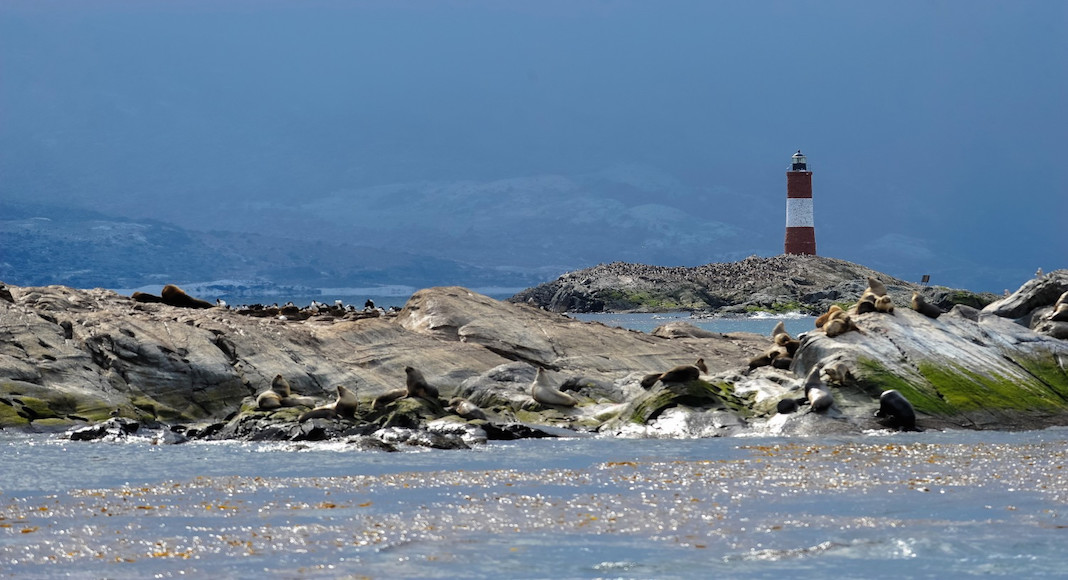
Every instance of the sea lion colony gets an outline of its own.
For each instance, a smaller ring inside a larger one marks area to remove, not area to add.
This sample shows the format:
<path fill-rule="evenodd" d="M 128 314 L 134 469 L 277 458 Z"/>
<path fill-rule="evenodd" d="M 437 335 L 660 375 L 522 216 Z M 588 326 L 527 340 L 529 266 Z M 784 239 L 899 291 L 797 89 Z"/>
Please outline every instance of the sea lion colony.
<path fill-rule="evenodd" d="M 355 419 L 358 406 L 355 390 L 338 384 L 336 401 L 318 406 L 313 398 L 294 395 L 287 380 L 279 375 L 274 378 L 271 386 L 256 397 L 256 409 L 263 411 L 273 411 L 288 407 L 307 407 L 311 409 L 300 415 L 299 422 L 314 419 Z M 850 384 L 854 380 L 847 365 L 839 360 L 828 365 L 820 364 L 811 370 L 801 383 L 805 397 L 785 398 L 776 405 L 779 413 L 791 413 L 807 404 L 812 412 L 825 413 L 835 404 L 831 387 Z M 439 399 L 439 389 L 427 381 L 422 372 L 408 365 L 405 387 L 389 391 L 372 400 L 371 409 L 379 412 L 400 399 L 416 398 L 437 404 L 466 420 L 487 421 L 487 413 L 466 399 L 455 397 L 445 403 Z M 831 337 L 858 330 L 851 316 L 873 312 L 893 315 L 893 306 L 884 283 L 869 276 L 868 286 L 849 311 L 835 304 L 816 320 L 816 329 Z M 306 320 L 316 316 L 357 318 L 386 315 L 385 311 L 368 306 L 359 311 L 338 301 L 333 305 L 315 302 L 305 309 L 291 305 L 266 307 L 259 305 L 237 309 L 239 313 L 254 316 L 276 316 L 284 320 Z M 772 344 L 766 351 L 750 360 L 748 372 L 764 365 L 789 371 L 804 336 L 793 338 L 780 321 L 771 332 Z M 580 401 L 563 390 L 552 382 L 542 368 L 538 368 L 529 390 L 531 400 L 541 405 L 564 409 L 578 405 Z M 912 406 L 900 393 L 887 391 L 881 398 L 881 408 L 875 414 L 889 426 L 902 429 L 915 429 L 915 414 L 909 415 Z M 642 388 L 649 389 L 660 383 L 683 383 L 698 380 L 709 372 L 704 360 L 700 358 L 691 365 L 680 365 L 663 372 L 645 375 L 640 382 Z M 160 297 L 137 292 L 132 298 L 139 302 L 157 302 L 185 308 L 210 308 L 212 304 L 189 296 L 177 286 L 167 285 Z M 942 311 L 924 301 L 917 292 L 913 297 L 913 309 L 935 319 Z M 1058 300 L 1051 318 L 1068 309 L 1068 292 Z"/>

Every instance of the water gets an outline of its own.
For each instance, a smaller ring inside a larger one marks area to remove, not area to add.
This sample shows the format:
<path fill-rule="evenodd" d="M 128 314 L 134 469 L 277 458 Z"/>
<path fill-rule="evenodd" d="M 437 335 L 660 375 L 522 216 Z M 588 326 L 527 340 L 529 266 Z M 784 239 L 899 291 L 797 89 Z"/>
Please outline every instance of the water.
<path fill-rule="evenodd" d="M 1068 428 L 1029 432 L 930 432 L 832 438 L 733 438 L 690 440 L 565 439 L 494 442 L 469 451 L 360 452 L 343 443 L 301 444 L 196 443 L 154 446 L 148 439 L 126 443 L 73 443 L 51 435 L 0 434 L 0 576 L 145 578 L 192 577 L 553 578 L 864 577 L 1063 576 L 1068 557 L 1063 548 L 1068 532 Z"/>
<path fill-rule="evenodd" d="M 615 326 L 649 333 L 657 327 L 675 321 L 687 322 L 705 330 L 722 333 L 741 332 L 749 332 L 768 335 L 779 321 L 783 322 L 787 331 L 794 336 L 813 330 L 815 317 L 805 316 L 794 313 L 779 315 L 763 313 L 747 317 L 693 317 L 685 312 L 652 314 L 644 313 L 599 313 L 593 314 L 577 313 L 568 315 L 579 320 L 600 322 L 608 326 Z"/>

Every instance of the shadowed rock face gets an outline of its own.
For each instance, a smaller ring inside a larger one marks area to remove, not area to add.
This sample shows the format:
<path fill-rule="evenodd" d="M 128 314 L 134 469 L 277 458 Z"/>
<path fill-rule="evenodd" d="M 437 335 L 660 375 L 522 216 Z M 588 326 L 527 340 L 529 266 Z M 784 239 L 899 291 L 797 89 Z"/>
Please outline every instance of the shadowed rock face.
<path fill-rule="evenodd" d="M 416 293 L 398 315 L 359 319 L 284 320 L 246 315 L 223 308 L 193 310 L 132 300 L 105 290 L 77 290 L 55 286 L 39 288 L 9 287 L 13 301 L 0 300 L 0 425 L 46 429 L 126 417 L 145 423 L 196 424 L 180 430 L 188 436 L 304 440 L 334 437 L 375 437 L 387 447 L 401 440 L 460 446 L 489 437 L 545 436 L 588 431 L 620 436 L 716 436 L 740 433 L 805 434 L 843 433 L 880 428 L 873 415 L 883 390 L 897 389 L 915 406 L 918 427 L 1023 428 L 1068 422 L 1068 343 L 988 311 L 959 308 L 932 320 L 902 306 L 891 313 L 871 312 L 854 316 L 857 329 L 832 338 L 817 329 L 803 335 L 790 367 L 748 369 L 747 360 L 771 347 L 771 338 L 744 333 L 723 335 L 676 327 L 649 334 L 582 322 L 530 306 L 497 301 L 459 287 L 432 288 Z M 323 404 L 335 400 L 336 384 L 354 389 L 360 401 L 356 417 L 298 419 L 308 408 L 256 409 L 255 396 L 268 388 L 276 374 L 287 378 L 293 394 Z M 803 378 L 818 365 L 836 369 L 844 362 L 849 380 L 824 378 L 835 403 L 823 413 L 776 413 L 779 400 L 801 398 Z M 710 367 L 695 380 L 642 389 L 641 378 L 700 359 Z M 407 366 L 419 369 L 441 397 L 385 397 L 376 409 L 371 400 L 405 388 Z M 531 399 L 531 384 L 540 368 L 545 384 L 575 397 L 575 407 L 545 406 Z M 451 397 L 463 397 L 484 410 L 487 418 L 463 419 L 446 404 Z"/>

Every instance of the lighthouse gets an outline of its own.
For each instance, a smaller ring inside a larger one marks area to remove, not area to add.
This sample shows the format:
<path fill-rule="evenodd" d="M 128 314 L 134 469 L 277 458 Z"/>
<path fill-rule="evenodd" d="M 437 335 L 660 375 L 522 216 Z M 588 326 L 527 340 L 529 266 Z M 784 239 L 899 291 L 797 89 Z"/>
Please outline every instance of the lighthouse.
<path fill-rule="evenodd" d="M 814 228 L 812 191 L 812 172 L 808 171 L 806 158 L 799 149 L 791 158 L 791 164 L 786 174 L 787 178 L 787 191 L 785 249 L 785 254 L 803 254 L 816 255 L 816 250 Z"/>

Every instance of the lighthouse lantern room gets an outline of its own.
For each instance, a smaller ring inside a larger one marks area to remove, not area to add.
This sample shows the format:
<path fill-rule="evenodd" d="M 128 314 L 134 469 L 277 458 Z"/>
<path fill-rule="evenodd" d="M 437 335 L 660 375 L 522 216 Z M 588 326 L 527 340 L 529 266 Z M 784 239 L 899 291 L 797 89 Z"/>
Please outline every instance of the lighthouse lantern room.
<path fill-rule="evenodd" d="M 791 158 L 791 164 L 787 174 L 787 190 L 785 254 L 801 254 L 816 255 L 816 248 L 814 230 L 812 192 L 812 172 L 808 171 L 806 158 L 799 149 Z"/>

